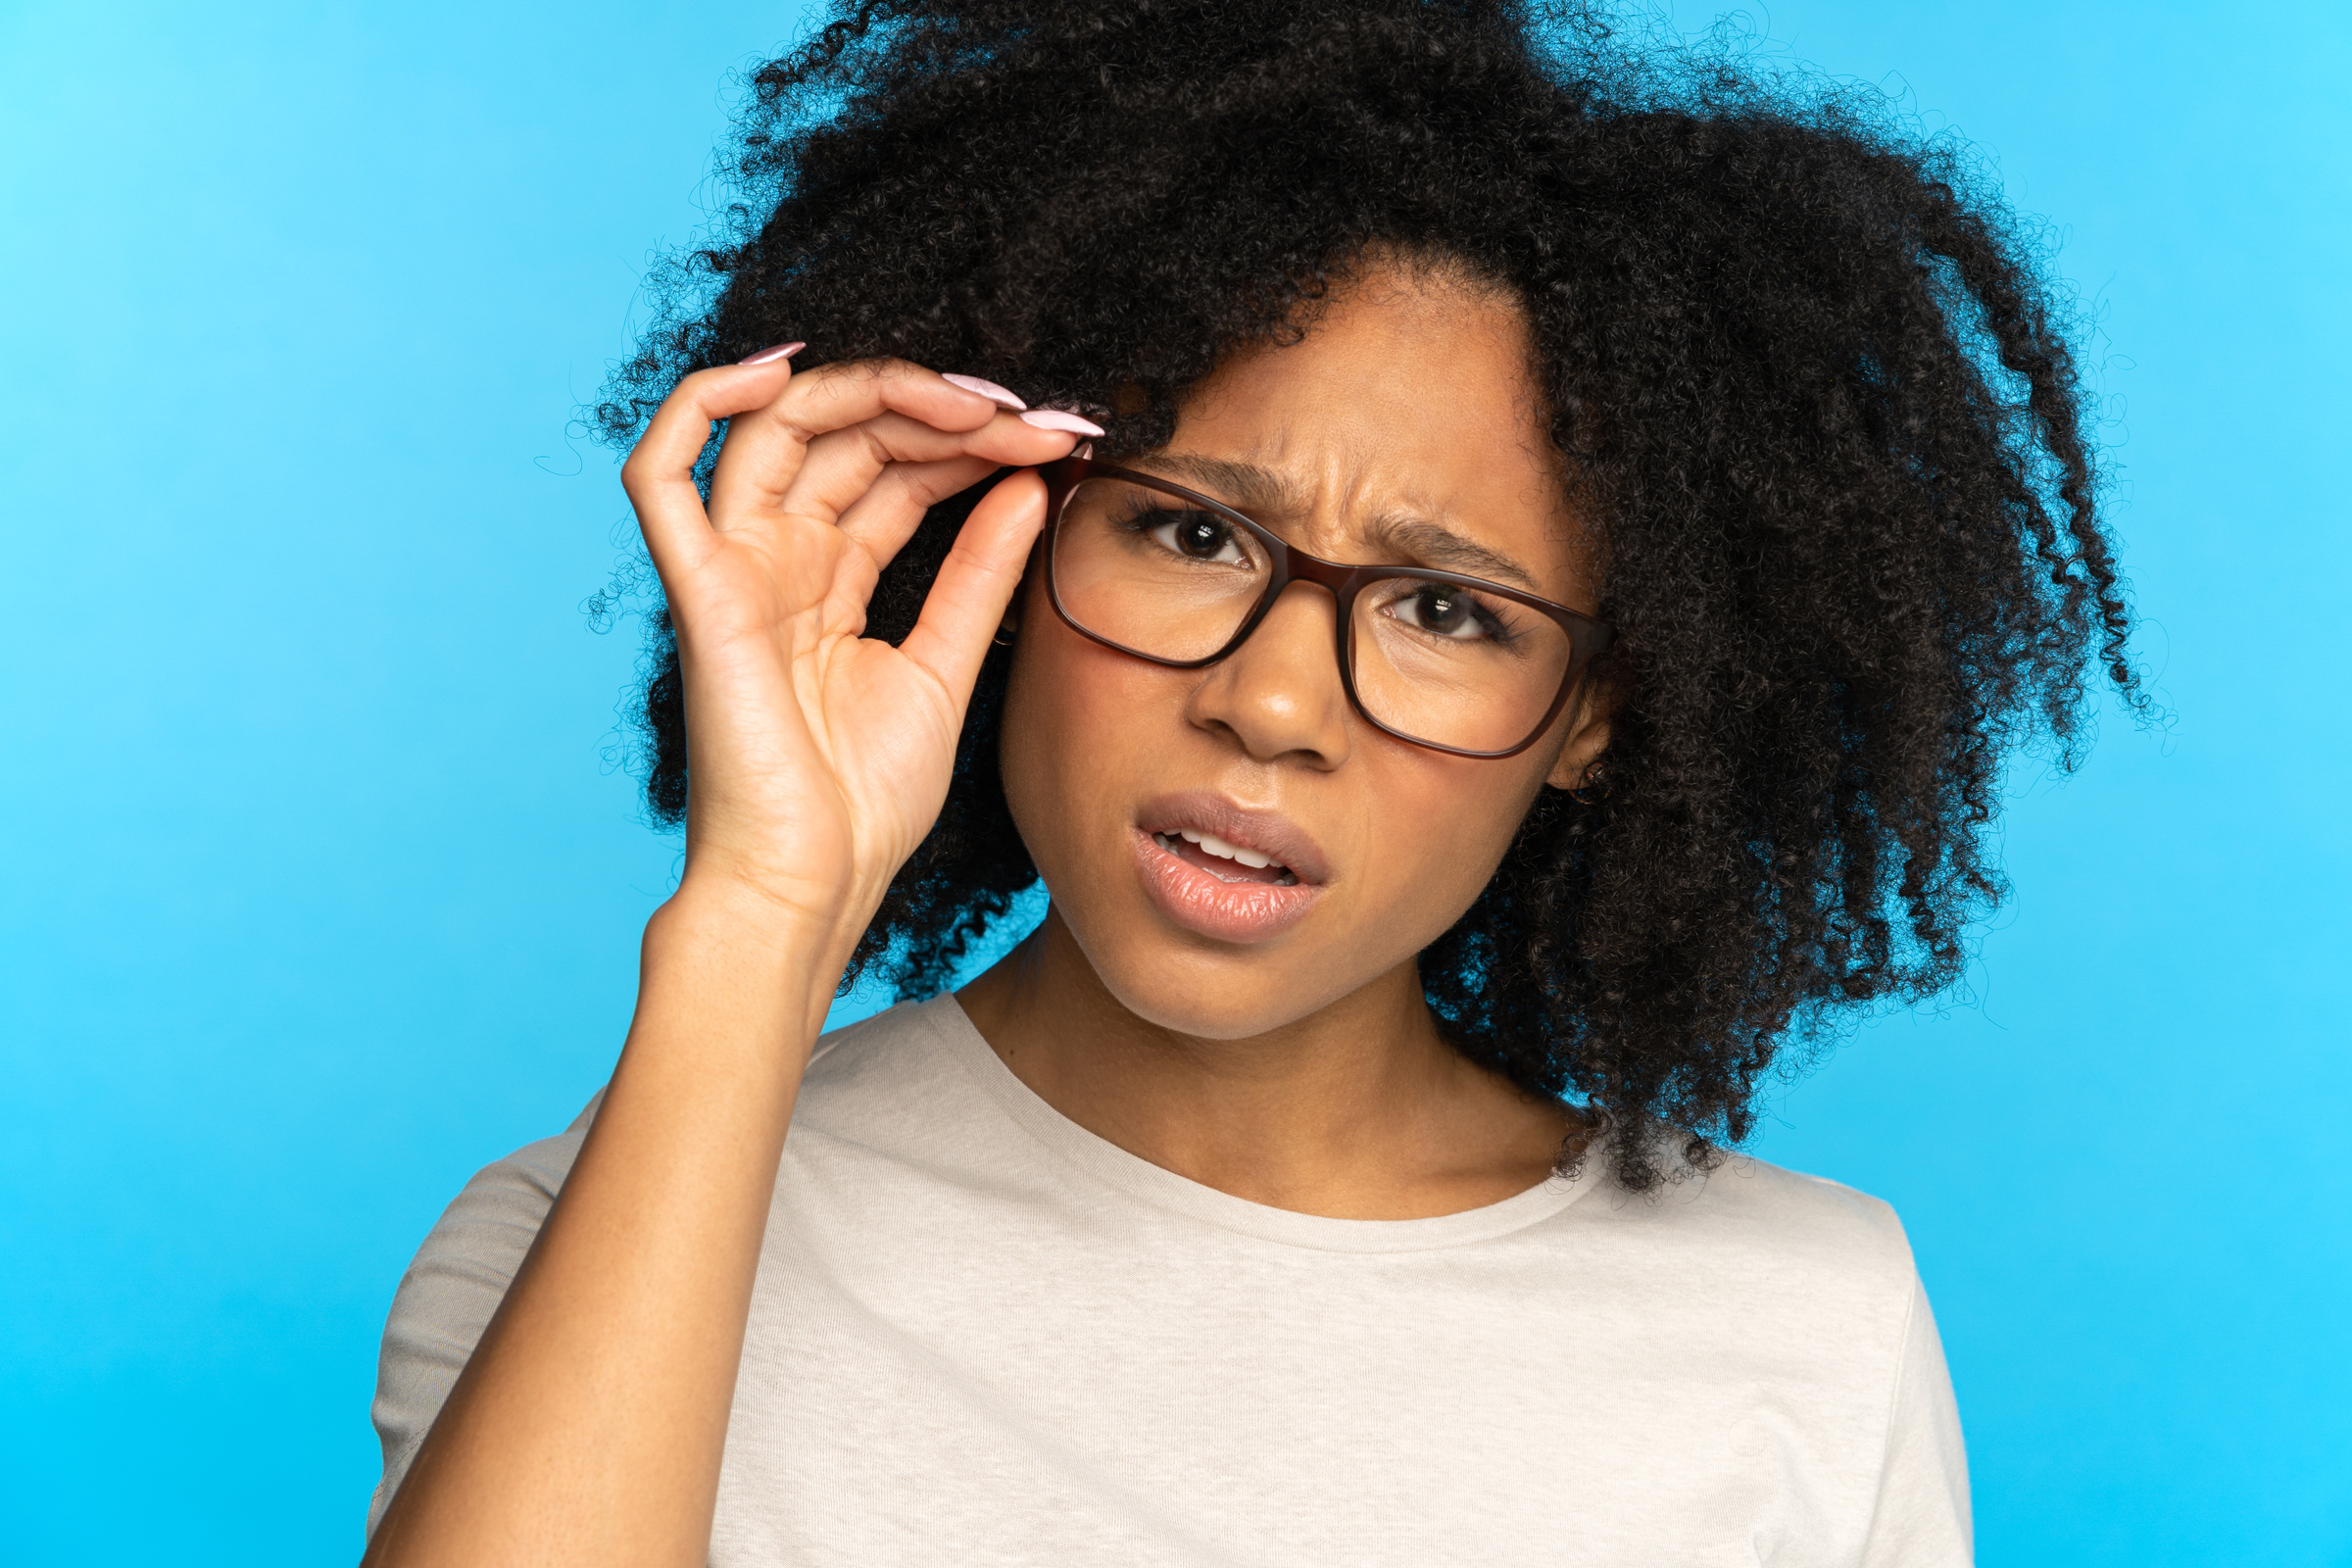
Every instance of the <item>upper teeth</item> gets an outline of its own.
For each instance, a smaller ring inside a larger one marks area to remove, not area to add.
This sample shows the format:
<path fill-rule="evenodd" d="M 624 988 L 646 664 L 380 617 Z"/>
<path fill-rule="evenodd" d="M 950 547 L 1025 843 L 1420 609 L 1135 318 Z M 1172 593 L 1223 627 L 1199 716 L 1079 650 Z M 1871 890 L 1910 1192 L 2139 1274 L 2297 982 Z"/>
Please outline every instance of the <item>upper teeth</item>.
<path fill-rule="evenodd" d="M 1269 857 L 1250 849 L 1232 845 L 1213 836 L 1189 830 L 1178 830 L 1181 837 L 1210 855 L 1236 860 L 1241 864 L 1254 868 L 1263 868 L 1274 863 Z"/>

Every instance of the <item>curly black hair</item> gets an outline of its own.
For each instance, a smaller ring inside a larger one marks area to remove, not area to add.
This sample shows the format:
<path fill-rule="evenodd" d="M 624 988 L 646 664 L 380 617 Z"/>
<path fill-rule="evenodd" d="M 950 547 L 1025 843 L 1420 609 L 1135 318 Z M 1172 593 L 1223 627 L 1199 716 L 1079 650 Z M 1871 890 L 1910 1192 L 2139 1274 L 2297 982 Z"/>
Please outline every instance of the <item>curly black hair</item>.
<path fill-rule="evenodd" d="M 1099 410 L 1122 453 L 1165 444 L 1180 401 L 1237 344 L 1294 339 L 1368 254 L 1433 258 L 1511 292 L 1530 318 L 1552 427 L 1607 557 L 1600 612 L 1619 632 L 1605 674 L 1618 703 L 1599 800 L 1544 792 L 1478 902 L 1419 958 L 1427 998 L 1456 1049 L 1537 1094 L 1579 1100 L 1623 1127 L 1679 1134 L 1612 1140 L 1615 1175 L 1638 1190 L 1750 1135 L 1758 1081 L 1782 1052 L 1873 1002 L 1926 997 L 1961 974 L 1966 927 L 2004 892 L 1984 841 L 2007 752 L 2037 745 L 2072 766 L 2096 674 L 2145 708 L 2126 647 L 2131 618 L 2105 530 L 2064 298 L 2040 272 L 2035 249 L 1957 146 L 1910 135 L 1875 97 L 1744 72 L 1734 54 L 1625 43 L 1597 14 L 1482 0 L 853 0 L 800 49 L 758 70 L 722 170 L 741 193 L 714 240 L 657 274 L 666 307 L 597 411 L 605 434 L 625 443 L 680 375 L 793 336 L 808 340 L 802 366 L 884 355 L 993 377 L 1032 400 Z M 925 996 L 1037 873 L 1010 823 L 996 763 L 1007 658 L 999 650 L 979 677 L 945 811 L 892 886 L 851 968 Z M 652 813 L 674 823 L 685 807 L 687 755 L 674 639 L 658 612 L 642 709 Z M 937 508 L 874 593 L 869 634 L 902 638 L 973 496 Z"/>

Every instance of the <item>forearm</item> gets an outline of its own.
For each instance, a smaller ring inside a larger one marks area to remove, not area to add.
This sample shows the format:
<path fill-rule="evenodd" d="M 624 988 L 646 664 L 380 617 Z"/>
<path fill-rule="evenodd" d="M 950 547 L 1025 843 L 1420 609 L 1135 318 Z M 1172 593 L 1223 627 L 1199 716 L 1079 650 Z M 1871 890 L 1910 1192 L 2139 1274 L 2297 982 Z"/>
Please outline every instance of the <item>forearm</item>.
<path fill-rule="evenodd" d="M 803 1070 L 852 940 L 840 929 L 814 930 L 754 894 L 690 885 L 654 916 L 646 931 L 639 1004 L 627 1043 L 593 1127 L 557 1203 L 378 1529 L 367 1560 L 377 1568 L 431 1563 L 700 1564 L 704 1558 L 746 1315 L 780 1153 Z"/>
<path fill-rule="evenodd" d="M 794 379 L 785 346 L 684 377 L 658 411 L 622 470 L 674 625 L 692 750 L 686 884 L 647 926 L 637 1015 L 598 1116 L 546 1221 L 376 1530 L 369 1568 L 534 1563 L 696 1568 L 706 1560 L 725 1431 L 761 1242 L 800 1076 L 845 962 L 886 885 L 937 817 L 973 683 L 1043 520 L 1044 486 L 1031 475 L 1003 482 L 972 510 L 911 630 L 898 646 L 860 636 L 874 577 L 936 504 L 1002 466 L 1024 467 L 1067 455 L 1075 434 L 1015 419 L 990 397 L 899 362 L 845 363 Z M 730 421 L 706 505 L 696 473 L 714 419 Z"/>

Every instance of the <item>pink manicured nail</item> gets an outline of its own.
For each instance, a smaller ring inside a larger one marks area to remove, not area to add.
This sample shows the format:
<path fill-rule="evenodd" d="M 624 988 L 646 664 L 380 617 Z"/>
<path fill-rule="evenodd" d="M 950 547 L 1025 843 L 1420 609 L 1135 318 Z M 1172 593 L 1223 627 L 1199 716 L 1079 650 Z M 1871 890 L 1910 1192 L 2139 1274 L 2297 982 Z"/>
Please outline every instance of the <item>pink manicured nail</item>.
<path fill-rule="evenodd" d="M 746 357 L 738 363 L 747 367 L 761 366 L 789 358 L 806 347 L 805 342 L 795 342 L 772 346 Z"/>
<path fill-rule="evenodd" d="M 1099 437 L 1105 434 L 1103 428 L 1074 414 L 1054 409 L 1044 409 L 1022 413 L 1019 416 L 1022 421 L 1038 428 L 1086 436 Z"/>
<path fill-rule="evenodd" d="M 959 373 L 943 373 L 942 378 L 959 388 L 987 398 L 1008 412 L 1020 413 L 1029 407 L 1018 396 L 1003 386 L 983 378 Z"/>

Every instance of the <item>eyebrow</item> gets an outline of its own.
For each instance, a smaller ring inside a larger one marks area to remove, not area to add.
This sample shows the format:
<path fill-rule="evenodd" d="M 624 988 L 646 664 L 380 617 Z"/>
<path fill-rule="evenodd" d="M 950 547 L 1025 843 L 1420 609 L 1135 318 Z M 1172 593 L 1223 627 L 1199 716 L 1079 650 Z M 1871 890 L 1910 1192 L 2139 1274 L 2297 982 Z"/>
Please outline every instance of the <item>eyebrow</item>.
<path fill-rule="evenodd" d="M 1412 558 L 1395 564 L 1417 565 L 1508 583 L 1540 596 L 1544 591 L 1534 575 L 1513 559 L 1431 519 L 1408 513 L 1388 512 L 1375 516 L 1365 530 L 1371 542 Z M 1308 510 L 1302 490 L 1280 474 L 1257 465 L 1181 453 L 1158 453 L 1138 462 L 1209 492 L 1245 514 L 1299 514 Z"/>

